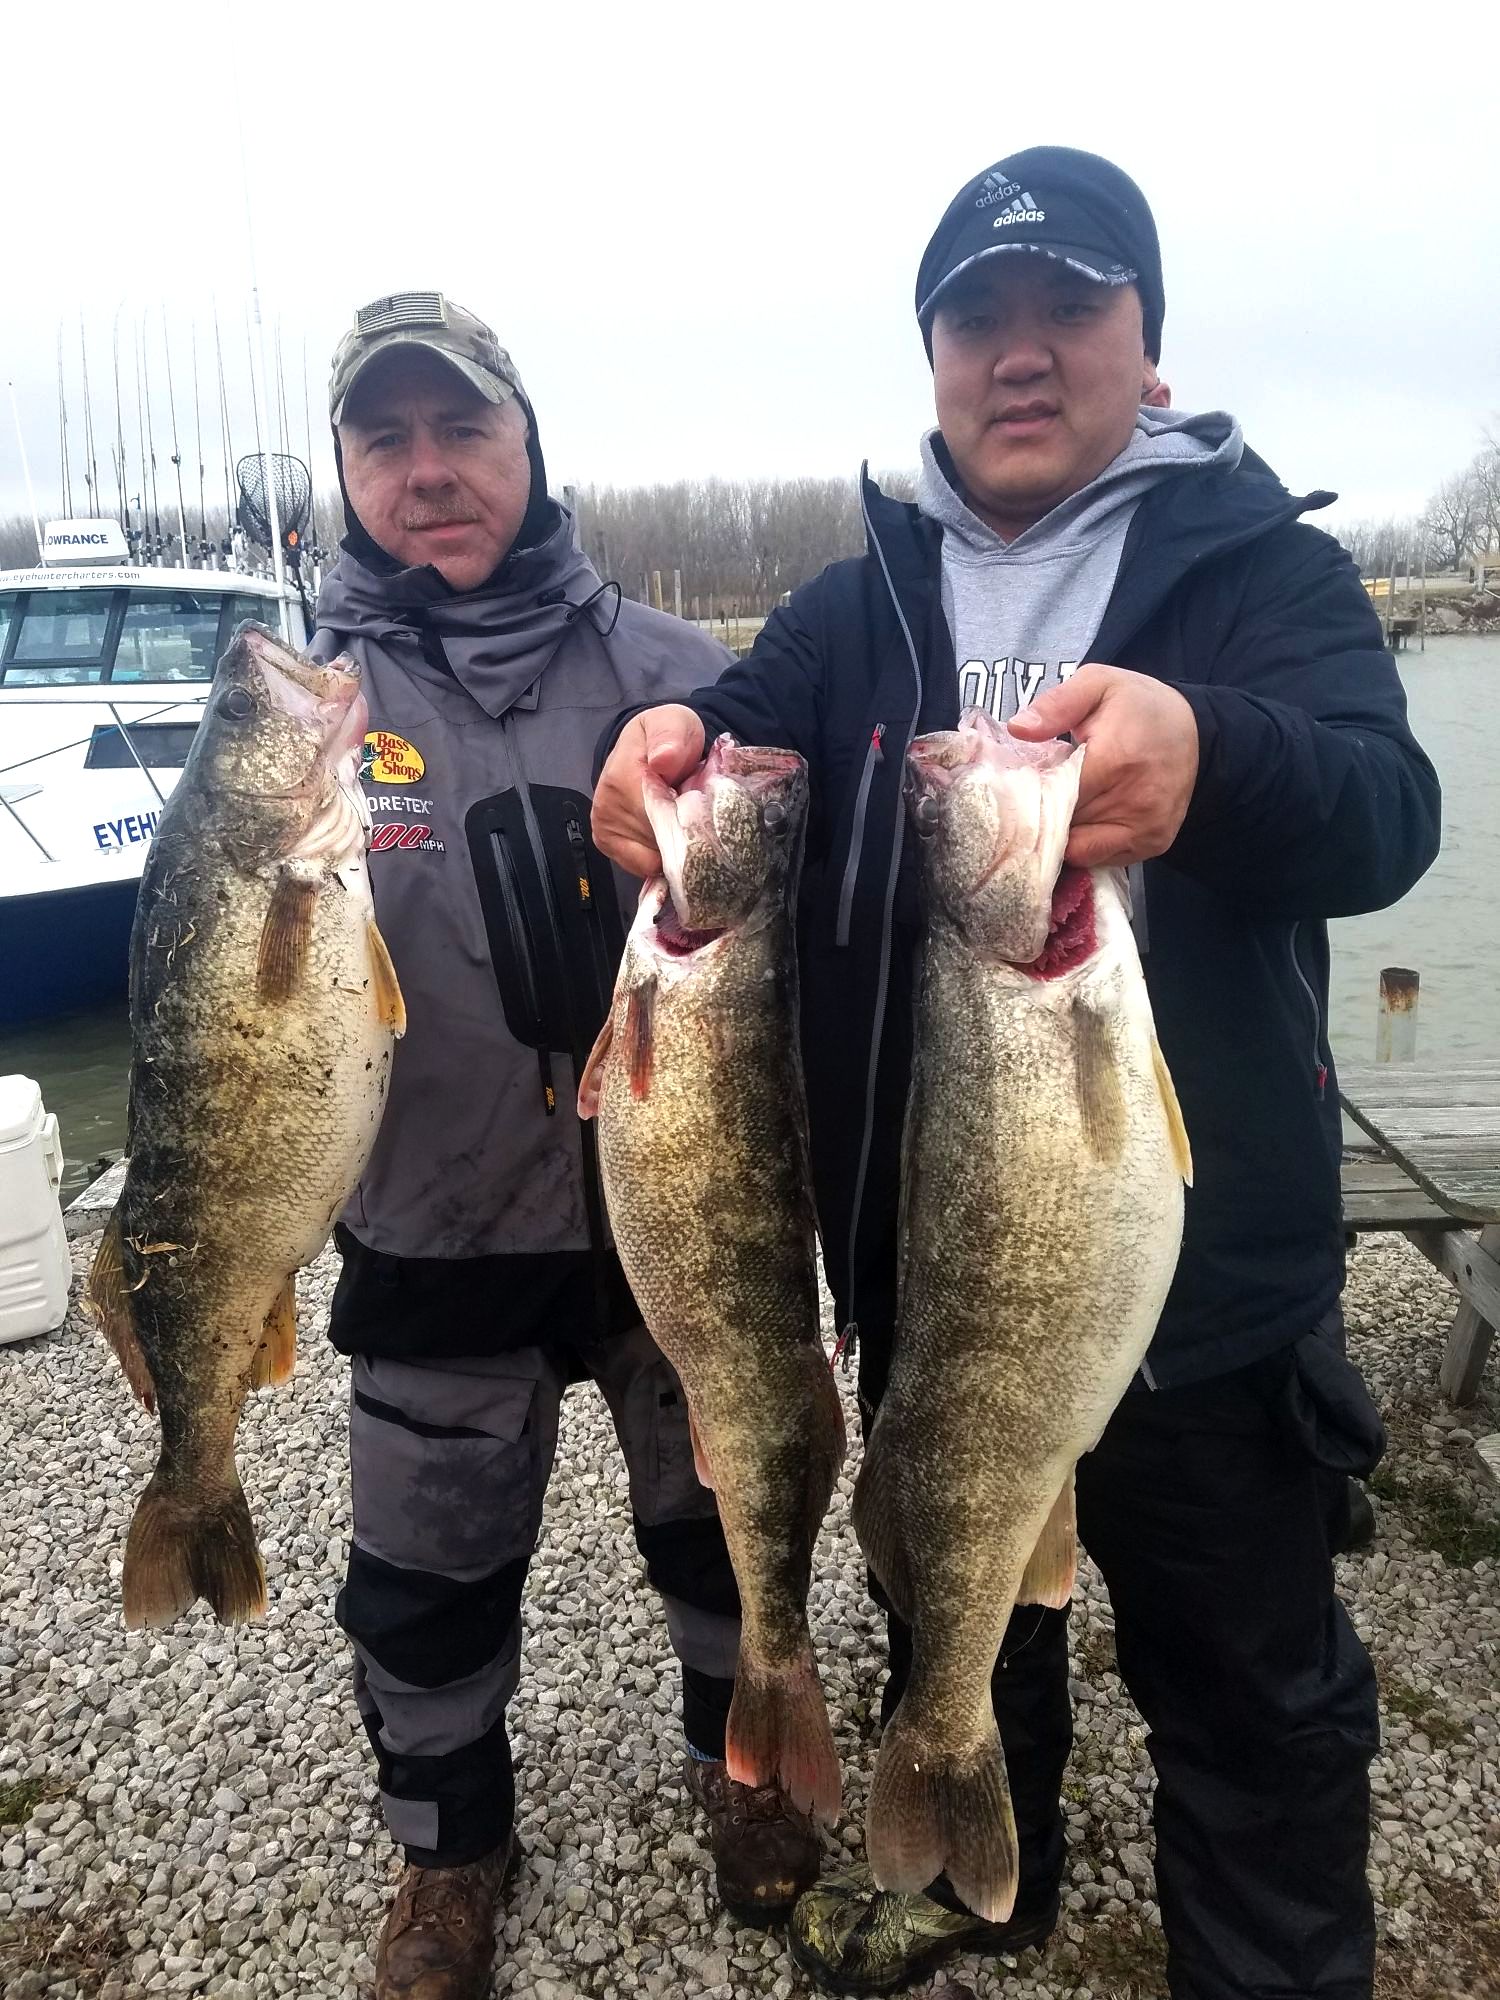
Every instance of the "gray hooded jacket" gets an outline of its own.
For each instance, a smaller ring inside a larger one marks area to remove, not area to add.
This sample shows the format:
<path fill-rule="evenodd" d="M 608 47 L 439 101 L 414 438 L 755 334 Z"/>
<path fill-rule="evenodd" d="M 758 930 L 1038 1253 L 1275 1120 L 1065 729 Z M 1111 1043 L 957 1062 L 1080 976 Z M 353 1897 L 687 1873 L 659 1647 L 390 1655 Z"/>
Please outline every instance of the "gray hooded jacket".
<path fill-rule="evenodd" d="M 1086 660 L 1116 579 L 1129 525 L 1144 494 L 1163 480 L 1238 465 L 1244 449 L 1240 427 L 1224 412 L 1191 414 L 1142 408 L 1127 446 L 1093 480 L 1008 544 L 968 507 L 936 430 L 923 437 L 917 501 L 922 512 L 942 526 L 942 600 L 954 642 L 960 681 L 960 707 L 980 706 L 1003 722 Z"/>
<path fill-rule="evenodd" d="M 359 661 L 371 716 L 363 779 L 373 818 L 370 867 L 376 912 L 405 996 L 408 1030 L 396 1049 L 389 1100 L 372 1158 L 342 1221 L 365 1247 L 394 1257 L 430 1259 L 588 1251 L 590 1235 L 572 1063 L 553 1033 L 551 1057 L 541 1054 L 518 1017 L 591 1008 L 612 979 L 620 929 L 598 892 L 617 903 L 623 923 L 634 913 L 635 886 L 604 863 L 587 839 L 592 760 L 599 733 L 623 706 L 673 700 L 717 677 L 730 655 L 691 625 L 627 601 L 610 631 L 615 602 L 575 544 L 571 519 L 564 511 L 540 545 L 513 553 L 495 583 L 458 595 L 428 566 L 379 575 L 345 552 L 319 591 L 314 654 L 324 661 L 345 650 Z M 588 978 L 573 982 L 548 936 L 549 925 L 583 955 Z"/>

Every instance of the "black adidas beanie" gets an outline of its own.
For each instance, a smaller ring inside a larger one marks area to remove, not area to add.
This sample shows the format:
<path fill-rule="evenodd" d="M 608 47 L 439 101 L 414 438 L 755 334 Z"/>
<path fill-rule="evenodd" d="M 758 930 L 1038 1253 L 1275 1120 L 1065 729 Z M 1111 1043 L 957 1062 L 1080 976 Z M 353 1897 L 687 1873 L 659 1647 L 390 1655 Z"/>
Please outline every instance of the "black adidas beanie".
<path fill-rule="evenodd" d="M 951 201 L 923 253 L 916 284 L 915 307 L 930 360 L 932 316 L 943 290 L 958 274 L 980 259 L 1004 253 L 1038 253 L 1063 261 L 1097 282 L 1114 285 L 1134 282 L 1142 300 L 1145 349 L 1153 361 L 1159 360 L 1164 309 L 1164 293 L 1158 237 L 1151 211 L 1140 189 L 1122 170 L 1097 155 L 1065 147 L 1041 146 L 1024 150 L 995 163 L 967 183 Z"/>

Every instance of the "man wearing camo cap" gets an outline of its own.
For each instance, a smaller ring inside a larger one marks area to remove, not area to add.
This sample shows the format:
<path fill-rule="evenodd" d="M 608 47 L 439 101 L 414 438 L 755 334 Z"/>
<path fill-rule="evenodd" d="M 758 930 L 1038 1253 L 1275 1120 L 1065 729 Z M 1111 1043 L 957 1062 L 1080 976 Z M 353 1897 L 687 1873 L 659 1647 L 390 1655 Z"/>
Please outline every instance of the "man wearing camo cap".
<path fill-rule="evenodd" d="M 337 1615 L 355 1645 L 355 1694 L 374 1752 L 385 1819 L 408 1862 L 377 1949 L 376 2000 L 475 2000 L 489 1988 L 495 1903 L 521 1860 L 506 1710 L 521 1677 L 520 1605 L 569 1382 L 592 1377 L 608 1402 L 625 1461 L 636 1538 L 681 1666 L 688 1792 L 706 1809 L 722 1898 L 740 1920 L 764 1924 L 784 1915 L 818 1869 L 812 1827 L 771 1787 L 757 1794 L 730 1781 L 721 1760 L 739 1633 L 737 1592 L 711 1494 L 697 1483 L 681 1385 L 642 1324 L 607 1238 L 589 1129 L 575 1118 L 575 1071 L 603 1019 L 635 886 L 600 857 L 589 836 L 592 749 L 622 703 L 672 701 L 719 672 L 728 656 L 692 626 L 621 598 L 580 551 L 570 515 L 549 497 L 536 419 L 513 362 L 489 328 L 440 293 L 399 293 L 362 308 L 335 356 L 329 401 L 349 532 L 318 599 L 317 654 L 353 653 L 372 714 L 363 777 L 373 821 L 370 866 L 377 912 L 400 976 L 409 1015 L 376 1148 L 336 1234 L 345 1261 L 332 1308 L 332 1340 L 352 1358 L 353 1545 Z M 634 1787 L 633 1754 L 600 1741 L 590 1753 Z M 557 1729 L 578 1729 L 564 1692 Z"/>

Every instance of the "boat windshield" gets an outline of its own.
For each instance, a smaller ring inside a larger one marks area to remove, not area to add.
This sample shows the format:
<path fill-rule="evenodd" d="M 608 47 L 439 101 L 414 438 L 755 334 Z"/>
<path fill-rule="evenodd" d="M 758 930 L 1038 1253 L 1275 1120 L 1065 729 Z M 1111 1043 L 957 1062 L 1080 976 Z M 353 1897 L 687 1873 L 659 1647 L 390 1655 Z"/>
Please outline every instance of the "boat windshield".
<path fill-rule="evenodd" d="M 207 681 L 234 628 L 245 619 L 274 622 L 274 602 L 250 593 L 154 589 L 108 590 L 83 588 L 63 591 L 19 590 L 0 593 L 0 683 L 7 688 L 113 683 Z"/>

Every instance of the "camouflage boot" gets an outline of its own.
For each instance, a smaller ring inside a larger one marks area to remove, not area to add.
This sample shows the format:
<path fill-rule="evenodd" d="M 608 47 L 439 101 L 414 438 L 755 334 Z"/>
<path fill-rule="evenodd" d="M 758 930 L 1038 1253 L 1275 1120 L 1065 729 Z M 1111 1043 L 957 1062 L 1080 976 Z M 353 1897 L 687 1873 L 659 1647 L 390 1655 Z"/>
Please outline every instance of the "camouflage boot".
<path fill-rule="evenodd" d="M 685 1776 L 687 1788 L 707 1817 L 710 1845 L 715 1859 L 718 1894 L 725 1909 L 739 1923 L 762 1929 L 785 1921 L 800 1894 L 817 1880 L 821 1852 L 810 1817 L 798 1811 L 775 1784 L 756 1788 L 731 1780 L 723 1762 L 704 1762 L 688 1758 Z"/>
<path fill-rule="evenodd" d="M 483 2000 L 489 1991 L 494 1954 L 494 1919 L 497 1902 L 518 1871 L 522 1856 L 514 1837 L 509 1848 L 456 1868 L 426 1868 L 408 1865 L 401 1878 L 379 1942 L 373 2000 Z"/>
<path fill-rule="evenodd" d="M 940 1965 L 958 1954 L 1007 1955 L 1043 1945 L 1057 1924 L 1057 1901 L 1037 1916 L 993 1925 L 960 1908 L 951 1908 L 924 1894 L 900 1895 L 878 1891 L 868 1867 L 861 1865 L 822 1881 L 799 1898 L 793 1914 L 788 1941 L 793 1959 L 821 1990 L 842 1994 L 879 1995 L 897 1992 L 925 1978 Z"/>

